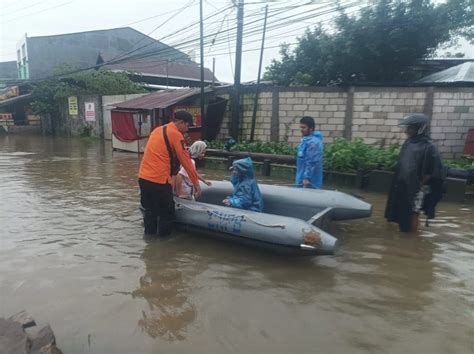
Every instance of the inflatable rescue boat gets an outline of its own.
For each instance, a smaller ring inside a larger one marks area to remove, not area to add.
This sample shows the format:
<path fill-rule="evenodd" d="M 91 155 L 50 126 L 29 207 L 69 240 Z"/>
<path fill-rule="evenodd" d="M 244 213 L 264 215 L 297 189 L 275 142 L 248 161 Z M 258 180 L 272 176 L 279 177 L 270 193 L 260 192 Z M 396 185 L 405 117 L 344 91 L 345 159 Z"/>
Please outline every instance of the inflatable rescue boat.
<path fill-rule="evenodd" d="M 233 188 L 231 182 L 212 181 L 212 187 L 203 187 L 201 197 L 196 201 L 176 198 L 176 221 L 180 227 L 190 231 L 194 231 L 223 239 L 228 239 L 242 243 L 262 246 L 269 248 L 289 251 L 293 253 L 309 255 L 329 255 L 334 254 L 338 243 L 337 239 L 324 230 L 331 220 L 345 220 L 369 217 L 372 211 L 372 206 L 364 201 L 350 195 L 336 191 L 297 188 L 272 185 L 259 184 L 264 202 L 264 212 L 256 212 L 222 206 L 222 200 L 232 194 Z"/>

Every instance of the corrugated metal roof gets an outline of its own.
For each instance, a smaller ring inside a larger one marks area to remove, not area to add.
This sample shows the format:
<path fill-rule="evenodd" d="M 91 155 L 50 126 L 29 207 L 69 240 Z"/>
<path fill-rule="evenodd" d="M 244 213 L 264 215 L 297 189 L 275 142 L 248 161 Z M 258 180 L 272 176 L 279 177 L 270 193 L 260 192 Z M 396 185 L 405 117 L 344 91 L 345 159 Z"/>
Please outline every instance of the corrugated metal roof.
<path fill-rule="evenodd" d="M 187 88 L 189 89 L 169 90 L 155 92 L 145 96 L 130 100 L 120 103 L 115 104 L 115 107 L 123 109 L 140 109 L 149 110 L 162 108 L 166 108 L 179 102 L 187 98 L 200 94 L 200 88 Z M 210 88 L 205 91 L 210 93 Z"/>
<path fill-rule="evenodd" d="M 152 76 L 166 78 L 166 77 L 185 80 L 200 81 L 200 66 L 197 64 L 192 62 L 188 63 L 171 62 L 160 59 L 144 59 L 142 60 L 134 60 L 126 61 L 114 64 L 105 65 L 104 67 L 111 70 L 116 71 L 136 72 L 144 76 Z M 208 82 L 212 82 L 214 74 L 207 68 L 204 68 L 204 80 Z M 219 81 L 216 78 L 215 81 Z"/>
<path fill-rule="evenodd" d="M 469 82 L 474 83 L 474 62 L 465 62 L 465 63 L 458 65 L 428 76 L 416 82 L 420 83 L 452 83 Z"/>

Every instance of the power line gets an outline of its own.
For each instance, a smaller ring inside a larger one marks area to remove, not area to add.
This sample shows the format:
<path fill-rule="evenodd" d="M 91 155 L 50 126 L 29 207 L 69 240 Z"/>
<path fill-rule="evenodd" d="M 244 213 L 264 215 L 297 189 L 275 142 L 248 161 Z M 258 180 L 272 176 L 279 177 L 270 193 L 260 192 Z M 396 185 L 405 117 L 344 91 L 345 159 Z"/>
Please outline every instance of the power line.
<path fill-rule="evenodd" d="M 180 12 L 189 7 L 190 7 L 195 0 L 191 0 L 191 1 L 181 8 L 180 8 L 171 16 L 159 25 L 155 27 L 152 31 L 146 34 L 146 36 L 149 36 L 158 29 L 160 28 L 172 19 L 177 16 Z M 136 49 L 129 52 L 123 53 L 112 59 L 112 60 L 116 60 L 125 55 L 130 54 L 134 52 L 139 49 Z M 138 41 L 132 46 L 134 47 L 143 41 L 147 37 L 143 37 Z"/>
<path fill-rule="evenodd" d="M 139 47 L 135 49 L 125 53 L 123 53 L 118 57 L 124 57 L 122 56 L 127 55 L 133 53 L 150 46 L 156 44 L 157 41 L 162 42 L 162 40 L 174 34 L 180 32 L 178 31 L 180 30 L 176 31 L 172 34 L 164 37 L 162 39 L 153 41 L 141 47 Z M 212 17 L 221 12 L 217 12 L 207 17 L 207 19 Z M 108 61 L 115 61 L 115 58 Z M 223 10 L 226 11 L 224 10 L 229 9 L 227 8 Z M 199 22 L 198 20 L 197 25 Z M 194 23 L 193 26 L 195 25 Z"/>
<path fill-rule="evenodd" d="M 123 60 L 133 59 L 137 59 L 139 57 L 143 58 L 155 55 L 159 53 L 159 52 L 163 53 L 160 51 L 150 51 L 150 52 L 139 54 L 135 56 L 132 56 L 124 58 Z M 175 47 L 179 47 L 184 45 L 184 46 L 189 48 L 191 44 L 191 47 L 195 45 L 193 43 L 200 39 L 199 38 L 195 38 L 193 39 L 182 42 L 180 44 L 173 46 Z M 261 20 L 259 19 L 256 20 L 246 24 L 246 25 L 257 23 Z M 257 29 L 262 26 L 259 23 L 258 26 L 250 29 L 254 30 L 257 28 Z M 204 37 L 208 39 L 214 35 L 215 34 L 211 34 Z M 286 10 L 282 10 L 271 16 L 274 16 Z M 300 7 L 305 5 L 299 5 L 296 7 Z M 222 31 L 221 33 L 230 31 L 228 30 L 226 31 Z M 236 29 L 236 27 L 234 27 L 230 30 Z M 149 45 L 143 46 L 145 47 L 150 45 L 152 44 L 147 44 Z M 309 2 L 310 5 L 313 2 Z M 306 5 L 308 4 L 307 2 Z"/>
<path fill-rule="evenodd" d="M 231 50 L 230 41 L 230 33 L 228 30 L 227 34 L 228 36 L 228 40 L 229 56 L 230 64 L 232 75 L 233 78 L 234 76 L 234 70 L 233 66 Z M 228 18 L 227 24 L 229 30 L 229 20 Z"/>
<path fill-rule="evenodd" d="M 99 67 L 122 62 L 132 59 L 133 60 L 141 59 L 155 55 L 165 53 L 167 52 L 165 51 L 174 50 L 178 48 L 172 48 L 168 47 L 168 49 L 160 50 L 153 51 L 123 58 L 119 60 L 114 60 L 116 61 L 111 60 L 98 65 L 93 66 L 88 68 L 80 69 L 67 73 L 59 75 L 51 76 L 47 78 L 39 79 L 40 80 L 45 80 L 49 78 L 59 77 L 72 74 L 83 71 Z M 196 41 L 196 39 L 189 40 L 176 46 L 182 48 L 191 46 L 190 44 L 194 46 L 192 43 Z M 229 34 L 233 29 L 228 28 L 228 31 L 221 31 Z M 165 37 L 169 37 L 181 31 L 179 30 Z M 301 5 L 299 5 L 292 8 L 297 8 L 308 4 L 308 3 Z M 210 37 L 216 34 L 212 34 L 205 37 Z M 277 14 L 283 11 L 275 11 Z M 207 17 L 210 18 L 217 14 L 212 15 Z M 144 47 L 149 46 L 147 45 L 140 48 L 140 49 Z M 295 16 L 302 14 L 292 15 Z M 257 22 L 255 21 L 250 23 Z M 229 38 L 226 39 L 229 40 Z"/>
<path fill-rule="evenodd" d="M 157 18 L 162 17 L 170 13 L 172 13 L 176 11 L 176 9 L 168 11 L 167 12 L 152 16 L 132 22 L 126 24 L 123 26 L 131 26 L 131 25 Z M 190 6 L 191 7 L 195 6 L 198 4 L 196 3 Z"/>
<path fill-rule="evenodd" d="M 6 23 L 12 22 L 18 19 L 35 15 L 48 11 L 54 9 L 68 5 L 74 2 L 76 0 L 71 0 L 71 1 L 47 8 L 44 9 L 36 12 L 20 16 L 9 20 L 2 23 L 2 25 Z"/>
<path fill-rule="evenodd" d="M 40 1 L 40 2 L 35 3 L 31 5 L 26 6 L 18 9 L 13 10 L 15 11 L 9 12 L 8 11 L 7 15 L 11 15 L 17 13 L 17 12 L 21 12 L 22 10 L 31 8 L 41 4 L 44 4 L 44 1 Z"/>
<path fill-rule="evenodd" d="M 3 9 L 5 9 L 12 6 L 13 5 L 17 4 L 22 2 L 22 0 L 17 0 L 19 1 L 11 1 L 13 2 L 6 4 L 7 5 L 3 6 Z"/>
<path fill-rule="evenodd" d="M 272 26 L 271 30 L 275 29 L 282 28 L 288 25 L 288 23 L 293 23 L 298 22 L 302 19 L 306 19 L 311 18 L 317 16 L 329 14 L 329 13 L 338 11 L 339 10 L 334 8 L 332 9 L 326 10 L 317 14 L 312 14 L 295 19 L 291 21 L 287 21 L 283 23 L 274 25 Z M 149 57 L 158 54 L 163 54 L 163 51 L 159 50 L 157 51 L 153 51 L 138 55 L 129 57 L 122 59 L 125 60 L 143 58 Z M 174 47 L 187 48 L 194 47 L 197 39 L 193 39 L 180 43 Z M 254 34 L 260 31 L 260 25 L 249 28 L 251 29 L 244 33 L 247 35 Z M 301 15 L 301 13 L 294 15 L 287 17 L 289 18 L 296 16 Z M 356 2 L 345 6 L 354 6 L 354 4 L 359 4 Z M 209 35 L 205 37 L 208 38 L 214 34 Z M 259 20 L 251 22 L 251 24 L 256 22 Z M 221 32 L 229 32 L 229 30 Z M 316 9 L 320 11 L 320 8 Z"/>
<path fill-rule="evenodd" d="M 215 37 L 213 39 L 209 48 L 208 53 L 209 53 L 213 46 L 215 42 L 217 37 L 221 30 L 224 23 L 224 22 L 230 13 L 230 12 L 224 16 L 221 23 L 219 28 L 216 33 Z M 231 10 L 232 12 L 232 9 Z"/>
<path fill-rule="evenodd" d="M 301 19 L 310 17 L 312 18 L 316 16 L 327 15 L 338 10 L 326 10 L 326 11 L 319 13 L 315 15 L 311 15 L 298 18 L 290 21 L 286 21 L 279 24 L 275 24 L 268 30 L 269 32 L 283 28 L 287 28 L 289 24 L 300 23 Z M 256 27 L 244 33 L 246 34 L 247 38 L 252 37 L 259 33 L 260 33 L 260 28 Z M 279 38 L 287 36 L 288 33 L 310 27 L 305 25 L 303 28 L 294 29 L 290 32 L 286 31 L 284 35 L 278 37 Z M 258 41 L 261 41 L 258 39 L 251 41 L 246 40 L 246 44 Z M 318 22 L 320 23 L 327 22 L 333 19 L 328 19 Z M 275 36 L 269 36 L 269 40 L 270 39 L 276 38 Z"/>
<path fill-rule="evenodd" d="M 85 68 L 74 70 L 73 71 L 57 75 L 51 75 L 45 78 L 38 79 L 34 80 L 30 80 L 31 82 L 36 81 L 44 81 L 50 79 L 61 77 L 63 77 L 67 75 L 71 75 L 76 73 L 85 71 L 101 67 L 107 65 L 122 61 L 127 60 L 134 57 L 127 57 L 127 58 L 114 61 L 115 60 L 110 60 L 106 62 Z M 155 44 L 161 40 L 154 40 L 156 41 L 136 49 L 138 49 L 138 50 L 151 45 Z M 220 13 L 221 12 L 216 12 L 216 13 L 209 15 L 206 19 L 210 18 Z M 232 6 L 229 6 L 225 8 L 220 11 L 224 11 L 230 8 Z M 177 31 L 171 34 L 172 35 L 175 33 L 179 32 L 180 30 Z M 160 51 L 158 51 L 152 52 L 156 54 Z M 175 49 L 168 46 L 167 47 L 173 49 Z M 169 36 L 171 35 L 169 35 L 164 37 L 164 38 Z"/>

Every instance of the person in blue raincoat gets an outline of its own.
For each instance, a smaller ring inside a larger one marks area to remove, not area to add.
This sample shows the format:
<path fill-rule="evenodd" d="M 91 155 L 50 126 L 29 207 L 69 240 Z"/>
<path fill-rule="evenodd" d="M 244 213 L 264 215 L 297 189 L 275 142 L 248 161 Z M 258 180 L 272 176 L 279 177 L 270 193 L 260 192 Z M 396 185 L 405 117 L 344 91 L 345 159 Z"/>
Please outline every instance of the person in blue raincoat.
<path fill-rule="evenodd" d="M 295 182 L 297 187 L 310 188 L 321 188 L 323 184 L 323 155 L 324 149 L 322 132 L 315 131 L 315 123 L 313 117 L 305 116 L 300 119 L 300 128 L 303 136 L 300 144 L 297 149 L 297 168 Z"/>
<path fill-rule="evenodd" d="M 232 195 L 223 200 L 223 204 L 227 206 L 242 209 L 262 212 L 263 208 L 263 200 L 253 170 L 253 164 L 251 158 L 246 158 L 234 161 L 231 168 L 232 173 L 230 179 L 231 183 L 233 184 L 234 190 Z"/>

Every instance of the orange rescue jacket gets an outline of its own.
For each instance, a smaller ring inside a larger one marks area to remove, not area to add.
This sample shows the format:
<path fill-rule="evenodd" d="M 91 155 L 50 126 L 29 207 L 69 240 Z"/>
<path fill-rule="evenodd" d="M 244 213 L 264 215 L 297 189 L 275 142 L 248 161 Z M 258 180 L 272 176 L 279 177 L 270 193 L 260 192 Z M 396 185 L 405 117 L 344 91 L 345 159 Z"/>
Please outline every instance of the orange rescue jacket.
<path fill-rule="evenodd" d="M 171 177 L 170 158 L 163 134 L 163 126 L 160 126 L 151 133 L 145 148 L 144 155 L 140 167 L 139 174 L 139 178 L 156 183 L 161 184 L 171 183 Z M 184 145 L 184 138 L 181 132 L 179 131 L 174 123 L 167 124 L 167 136 L 172 149 L 175 155 L 188 174 L 189 177 L 195 186 L 198 186 L 199 182 L 197 173 L 193 165 L 189 154 Z"/>

